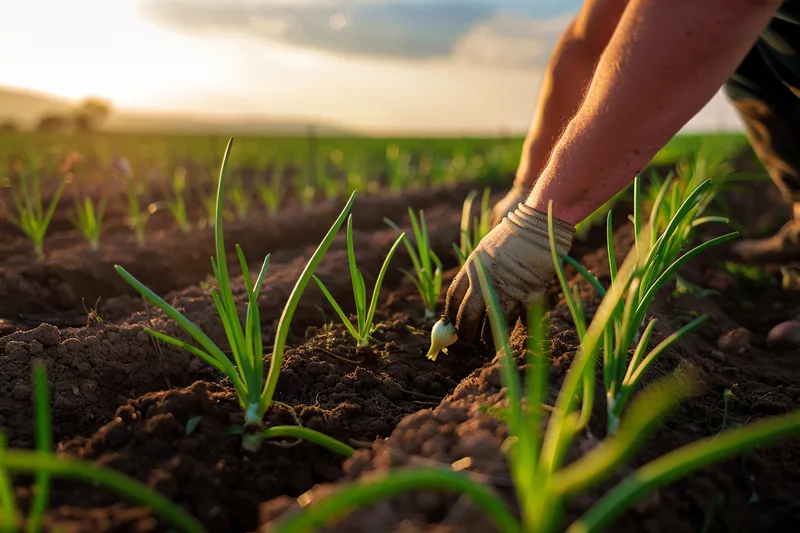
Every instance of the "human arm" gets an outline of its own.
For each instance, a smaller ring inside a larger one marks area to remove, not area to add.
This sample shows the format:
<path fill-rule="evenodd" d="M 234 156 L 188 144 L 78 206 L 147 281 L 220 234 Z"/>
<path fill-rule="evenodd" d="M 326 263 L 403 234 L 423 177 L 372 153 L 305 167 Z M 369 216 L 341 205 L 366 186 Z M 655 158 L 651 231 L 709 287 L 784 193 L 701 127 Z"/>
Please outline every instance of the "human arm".
<path fill-rule="evenodd" d="M 478 246 L 448 289 L 446 310 L 462 339 L 471 340 L 479 327 L 485 308 L 477 281 L 475 261 L 480 258 L 494 283 L 502 309 L 507 318 L 522 311 L 543 292 L 554 273 L 547 238 L 541 231 L 546 219 L 548 201 L 553 200 L 554 215 L 561 230 L 557 234 L 560 252 L 569 251 L 574 231 L 569 230 L 629 183 L 658 150 L 709 100 L 743 58 L 780 4 L 780 0 L 631 0 L 599 62 L 583 102 L 557 142 L 548 163 L 537 180 L 525 204 L 493 229 Z"/>
<path fill-rule="evenodd" d="M 539 174 L 546 164 L 552 150 L 560 135 L 579 108 L 598 62 L 629 0 L 586 0 L 574 19 L 570 23 L 557 41 L 544 72 L 533 117 L 523 145 L 513 187 L 493 208 L 493 224 L 497 224 L 509 212 L 516 208 L 519 202 L 524 201 Z"/>
<path fill-rule="evenodd" d="M 777 0 L 631 0 L 599 63 L 582 105 L 554 147 L 552 155 L 525 203 L 539 211 L 546 212 L 548 201 L 553 200 L 555 217 L 576 225 L 628 184 L 676 132 L 707 103 L 744 57 L 781 3 Z"/>
<path fill-rule="evenodd" d="M 587 0 L 557 42 L 544 73 L 532 121 L 523 144 L 523 151 L 515 182 L 531 187 L 546 164 L 552 150 L 566 126 L 579 108 L 599 60 L 611 37 L 629 0 Z"/>

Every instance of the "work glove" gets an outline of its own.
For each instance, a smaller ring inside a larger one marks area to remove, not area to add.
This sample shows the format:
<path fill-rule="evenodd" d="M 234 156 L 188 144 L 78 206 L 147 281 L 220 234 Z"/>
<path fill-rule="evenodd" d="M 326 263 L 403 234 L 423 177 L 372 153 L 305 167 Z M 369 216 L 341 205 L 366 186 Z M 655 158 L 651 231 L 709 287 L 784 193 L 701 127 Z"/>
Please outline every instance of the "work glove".
<path fill-rule="evenodd" d="M 547 215 L 519 202 L 516 209 L 505 218 L 480 241 L 448 289 L 445 312 L 455 326 L 459 339 L 471 342 L 483 326 L 486 308 L 477 272 L 476 262 L 479 257 L 495 290 L 500 309 L 507 322 L 517 318 L 532 303 L 542 295 L 555 273 L 555 269 L 549 245 Z M 573 225 L 554 218 L 554 234 L 558 252 L 566 254 L 570 250 L 575 231 Z"/>
<path fill-rule="evenodd" d="M 495 204 L 492 210 L 491 221 L 492 228 L 493 227 L 500 223 L 504 217 L 516 209 L 518 205 L 526 200 L 530 188 L 515 184 L 503 198 Z"/>

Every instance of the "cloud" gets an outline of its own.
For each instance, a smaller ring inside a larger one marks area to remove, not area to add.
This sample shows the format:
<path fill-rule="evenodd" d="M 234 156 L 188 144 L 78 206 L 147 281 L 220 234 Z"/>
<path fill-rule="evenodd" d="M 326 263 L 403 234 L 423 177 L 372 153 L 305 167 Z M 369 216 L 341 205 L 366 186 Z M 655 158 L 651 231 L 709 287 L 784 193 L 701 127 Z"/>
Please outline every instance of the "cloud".
<path fill-rule="evenodd" d="M 545 66 L 557 41 L 567 25 L 574 16 L 573 12 L 554 17 L 542 19 L 525 18 L 509 12 L 499 12 L 489 19 L 479 23 L 466 34 L 458 39 L 453 47 L 452 55 L 455 60 L 463 62 L 496 66 L 529 68 L 534 67 L 541 68 Z"/>
<path fill-rule="evenodd" d="M 292 2 L 271 0 L 143 0 L 141 7 L 148 18 L 190 33 L 209 32 L 249 33 L 270 40 L 279 40 L 285 43 L 343 53 L 424 58 L 450 55 L 455 42 L 481 21 L 490 18 L 495 9 L 490 2 L 457 0 L 418 0 L 350 1 L 340 0 Z"/>

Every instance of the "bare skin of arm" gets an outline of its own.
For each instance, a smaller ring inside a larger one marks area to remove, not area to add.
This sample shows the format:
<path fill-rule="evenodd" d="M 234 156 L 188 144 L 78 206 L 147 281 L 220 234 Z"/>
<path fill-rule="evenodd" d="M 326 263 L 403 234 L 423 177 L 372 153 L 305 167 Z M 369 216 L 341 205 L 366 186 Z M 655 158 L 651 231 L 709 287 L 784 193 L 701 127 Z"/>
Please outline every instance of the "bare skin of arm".
<path fill-rule="evenodd" d="M 600 57 L 607 45 L 629 0 L 586 0 L 576 17 L 561 36 L 554 49 L 543 79 L 534 116 L 523 146 L 523 151 L 514 184 L 530 189 L 545 166 L 556 142 L 566 126 L 579 109 Z"/>
<path fill-rule="evenodd" d="M 526 201 L 527 206 L 546 213 L 549 199 L 553 201 L 554 216 L 574 226 L 628 184 L 676 132 L 707 103 L 744 57 L 781 3 L 781 0 L 631 0 L 623 13 L 618 26 L 601 57 L 584 100 L 553 148 L 552 154 Z"/>

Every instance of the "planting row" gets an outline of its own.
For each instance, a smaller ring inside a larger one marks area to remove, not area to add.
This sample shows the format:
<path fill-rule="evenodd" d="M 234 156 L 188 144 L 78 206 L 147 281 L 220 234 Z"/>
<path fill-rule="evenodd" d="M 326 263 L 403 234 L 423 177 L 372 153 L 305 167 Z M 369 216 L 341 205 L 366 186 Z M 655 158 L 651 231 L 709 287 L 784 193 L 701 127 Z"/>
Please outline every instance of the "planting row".
<path fill-rule="evenodd" d="M 503 532 L 547 532 L 561 529 L 570 500 L 605 480 L 638 449 L 664 416 L 695 390 L 697 379 L 684 368 L 668 379 L 650 380 L 647 373 L 670 346 L 704 322 L 702 316 L 687 322 L 653 345 L 656 320 L 648 320 L 648 309 L 662 287 L 675 280 L 680 266 L 702 251 L 737 236 L 735 231 L 690 245 L 698 229 L 706 224 L 727 224 L 727 219 L 705 213 L 716 190 L 696 172 L 689 180 L 670 177 L 660 184 L 646 215 L 640 179 L 635 180 L 632 222 L 635 242 L 626 260 L 617 266 L 611 213 L 607 217 L 608 280 L 599 279 L 571 258 L 557 254 L 550 215 L 551 253 L 579 344 L 552 406 L 548 408 L 548 360 L 544 347 L 543 308 L 539 302 L 530 308 L 524 374 L 520 376 L 491 282 L 479 261 L 478 271 L 506 397 L 492 413 L 504 422 L 508 434 L 504 446 L 515 497 L 499 494 L 470 473 L 469 461 L 447 466 L 416 467 L 356 481 L 306 504 L 276 521 L 274 532 L 312 531 L 353 510 L 407 491 L 445 491 L 467 496 Z M 274 439 L 303 439 L 347 458 L 355 453 L 351 444 L 301 424 L 265 424 L 266 411 L 275 406 L 275 392 L 283 362 L 290 325 L 305 288 L 313 277 L 357 347 L 368 347 L 376 330 L 375 320 L 381 285 L 389 264 L 402 242 L 414 268 L 406 273 L 420 295 L 419 305 L 428 317 L 434 316 L 443 284 L 441 262 L 432 249 L 424 213 L 409 212 L 413 236 L 400 233 L 389 250 L 373 286 L 368 288 L 357 264 L 350 211 L 356 195 L 352 194 L 298 278 L 280 317 L 266 369 L 258 298 L 262 283 L 269 274 L 270 255 L 265 258 L 254 282 L 249 276 L 248 261 L 238 245 L 235 253 L 244 276 L 246 306 L 242 311 L 233 292 L 222 231 L 230 142 L 220 170 L 215 219 L 216 255 L 211 261 L 216 284 L 209 292 L 225 332 L 227 346 L 216 345 L 205 332 L 120 265 L 117 273 L 179 326 L 183 334 L 170 335 L 152 328 L 144 329 L 151 337 L 191 354 L 225 376 L 238 401 L 244 421 L 236 430 L 243 450 L 254 451 Z M 126 476 L 86 463 L 52 457 L 45 383 L 41 367 L 35 370 L 37 418 L 37 452 L 4 450 L 0 462 L 0 501 L 9 531 L 24 520 L 14 501 L 9 472 L 35 472 L 36 488 L 26 523 L 32 532 L 40 530 L 51 476 L 89 479 L 148 507 L 173 526 L 188 531 L 204 531 L 200 522 L 164 497 Z M 649 463 L 611 489 L 569 527 L 574 532 L 599 530 L 646 494 L 694 470 L 777 439 L 800 433 L 800 415 L 795 412 L 737 429 L 683 447 Z M 356 317 L 349 317 L 323 279 L 313 276 L 316 268 L 345 221 L 349 270 Z M 601 372 L 605 402 L 605 438 L 584 454 L 574 457 L 576 439 L 588 430 L 596 412 L 595 375 Z M 465 206 L 460 243 L 454 251 L 462 261 L 489 228 L 487 194 L 477 219 L 470 220 L 472 195 Z M 602 300 L 592 316 L 576 288 L 569 287 L 564 270 L 565 262 L 585 277 Z M 440 341 L 437 330 L 450 327 L 446 322 L 435 326 L 433 357 L 439 347 L 456 341 L 451 331 Z"/>

